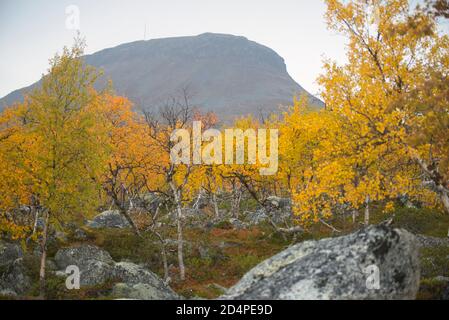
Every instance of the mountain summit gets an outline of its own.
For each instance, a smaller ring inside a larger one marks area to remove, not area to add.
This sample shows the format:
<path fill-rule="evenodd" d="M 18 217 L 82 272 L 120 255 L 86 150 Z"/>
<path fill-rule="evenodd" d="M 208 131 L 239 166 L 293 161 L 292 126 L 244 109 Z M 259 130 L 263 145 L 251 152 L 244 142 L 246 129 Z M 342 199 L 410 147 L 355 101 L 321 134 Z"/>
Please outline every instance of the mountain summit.
<path fill-rule="evenodd" d="M 129 97 L 139 108 L 152 108 L 160 106 L 169 98 L 178 95 L 186 88 L 191 98 L 191 103 L 207 111 L 213 111 L 222 118 L 229 118 L 240 115 L 277 111 L 279 105 L 290 105 L 294 95 L 300 95 L 307 92 L 289 76 L 283 59 L 274 50 L 243 37 L 223 34 L 206 33 L 196 36 L 167 38 L 133 42 L 106 49 L 85 57 L 87 63 L 104 70 L 104 76 L 99 82 L 98 87 L 104 86 L 107 79 L 112 79 L 116 93 Z M 0 108 L 22 99 L 24 93 L 35 85 L 14 91 L 0 100 Z M 322 106 L 322 102 L 309 94 L 312 103 L 318 107 Z"/>

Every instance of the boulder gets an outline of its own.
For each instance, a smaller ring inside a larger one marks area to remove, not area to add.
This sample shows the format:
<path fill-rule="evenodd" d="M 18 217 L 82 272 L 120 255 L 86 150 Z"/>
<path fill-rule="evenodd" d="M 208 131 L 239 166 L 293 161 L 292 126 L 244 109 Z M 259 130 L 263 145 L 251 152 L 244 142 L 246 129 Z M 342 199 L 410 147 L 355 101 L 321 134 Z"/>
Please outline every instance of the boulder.
<path fill-rule="evenodd" d="M 161 281 L 157 275 L 141 266 L 130 262 L 121 262 L 115 264 L 115 273 L 118 279 L 125 283 L 129 284 L 133 284 L 142 283 L 151 284 L 157 286 L 161 284 Z"/>
<path fill-rule="evenodd" d="M 80 268 L 80 286 L 94 286 L 103 284 L 107 282 L 115 279 L 114 266 L 97 260 L 90 260 Z"/>
<path fill-rule="evenodd" d="M 115 278 L 122 282 L 115 285 L 113 291 L 114 297 L 146 300 L 163 300 L 170 299 L 168 300 L 179 299 L 179 296 L 170 288 L 155 274 L 142 266 L 129 262 L 120 262 L 115 265 Z"/>
<path fill-rule="evenodd" d="M 259 208 L 254 212 L 247 213 L 245 217 L 245 222 L 251 225 L 257 225 L 261 223 L 266 222 L 270 219 L 277 224 L 281 224 L 292 219 L 291 200 L 287 198 L 283 198 L 272 196 L 267 198 L 264 207 Z"/>
<path fill-rule="evenodd" d="M 89 245 L 82 245 L 77 247 L 61 249 L 56 253 L 55 260 L 56 264 L 59 269 L 56 274 L 64 277 L 66 268 L 71 265 L 77 266 L 80 271 L 80 284 L 82 287 L 100 285 L 108 281 L 121 282 L 114 286 L 114 296 L 121 298 L 140 299 L 146 300 L 153 299 L 175 299 L 179 298 L 158 276 L 144 267 L 130 262 L 125 262 L 115 263 L 109 253 L 95 246 Z"/>
<path fill-rule="evenodd" d="M 249 225 L 258 225 L 264 222 L 268 221 L 269 216 L 268 215 L 265 210 L 261 208 L 261 209 L 256 210 L 255 212 L 251 212 L 247 213 L 244 219 Z"/>
<path fill-rule="evenodd" d="M 55 261 L 57 265 L 60 269 L 66 269 L 67 266 L 74 265 L 81 266 L 92 260 L 99 261 L 108 264 L 113 264 L 113 260 L 109 253 L 95 246 L 91 245 L 82 245 L 74 247 L 59 249 L 55 256 Z"/>
<path fill-rule="evenodd" d="M 297 300 L 320 299 L 324 300 L 333 299 L 342 300 L 351 299 L 415 299 L 419 286 L 419 271 L 418 244 L 414 236 L 406 230 L 393 229 L 384 225 L 371 226 L 350 235 L 317 241 L 308 241 L 291 247 L 257 266 L 246 274 L 239 283 L 232 287 L 221 299 L 238 299 L 243 300 L 268 299 Z M 376 284 L 376 270 L 378 270 L 379 287 Z"/>
<path fill-rule="evenodd" d="M 10 298 L 17 297 L 17 294 L 13 291 L 8 289 L 2 290 L 0 288 L 0 298 L 2 297 L 6 297 Z"/>
<path fill-rule="evenodd" d="M 0 240 L 0 267 L 9 265 L 19 258 L 23 257 L 23 252 L 20 246 L 16 244 L 4 242 Z"/>
<path fill-rule="evenodd" d="M 0 291 L 0 295 L 10 296 L 23 295 L 30 289 L 31 285 L 31 281 L 29 277 L 26 272 L 26 268 L 23 261 L 23 258 L 19 258 L 14 261 L 8 265 L 1 267 L 0 272 Z"/>
<path fill-rule="evenodd" d="M 274 208 L 281 209 L 290 209 L 291 207 L 291 200 L 287 198 L 282 198 L 275 196 L 271 196 L 267 198 L 267 202 Z"/>
<path fill-rule="evenodd" d="M 26 271 L 23 260 L 23 250 L 18 244 L 4 242 L 0 240 L 0 296 L 14 296 L 21 295 L 27 292 L 31 285 L 31 281 Z"/>
<path fill-rule="evenodd" d="M 232 218 L 228 220 L 229 222 L 233 227 L 235 229 L 242 230 L 240 229 L 245 229 L 249 226 L 247 224 L 237 219 L 233 218 Z"/>
<path fill-rule="evenodd" d="M 94 220 L 88 221 L 87 226 L 94 229 L 111 228 L 116 228 L 120 229 L 129 228 L 130 226 L 129 222 L 122 216 L 118 210 L 110 210 L 102 213 L 94 217 Z"/>
<path fill-rule="evenodd" d="M 78 267 L 80 271 L 80 282 L 81 286 L 93 286 L 105 283 L 106 282 L 115 278 L 114 262 L 108 252 L 105 251 L 95 246 L 89 245 L 82 245 L 82 246 L 60 249 L 55 256 L 55 262 L 58 268 L 63 272 L 65 271 L 67 267 L 72 265 Z"/>
<path fill-rule="evenodd" d="M 287 221 L 290 221 L 292 217 L 291 210 L 288 208 L 258 208 L 255 212 L 251 212 L 246 215 L 244 221 L 250 225 L 258 225 L 264 222 L 268 222 L 270 218 L 275 224 L 281 224 Z"/>
<path fill-rule="evenodd" d="M 88 239 L 88 234 L 83 229 L 77 228 L 76 228 L 73 233 L 73 239 L 77 241 L 84 241 Z"/>

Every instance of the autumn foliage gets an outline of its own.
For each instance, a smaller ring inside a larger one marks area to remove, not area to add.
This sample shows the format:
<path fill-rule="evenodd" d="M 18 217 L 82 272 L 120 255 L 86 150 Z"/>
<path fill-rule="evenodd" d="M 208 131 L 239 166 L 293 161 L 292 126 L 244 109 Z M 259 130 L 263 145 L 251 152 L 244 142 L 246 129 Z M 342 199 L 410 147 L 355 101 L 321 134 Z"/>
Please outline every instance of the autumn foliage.
<path fill-rule="evenodd" d="M 219 121 L 213 113 L 203 114 L 194 111 L 185 92 L 183 99 L 170 101 L 157 113 L 138 111 L 127 98 L 115 95 L 111 88 L 101 91 L 93 89 L 99 72 L 84 64 L 82 57 L 84 45 L 80 41 L 51 60 L 49 72 L 43 79 L 40 87 L 31 92 L 24 101 L 5 109 L 0 116 L 0 236 L 16 239 L 40 240 L 44 250 L 46 245 L 45 234 L 39 237 L 35 226 L 38 218 L 44 219 L 47 226 L 63 227 L 65 222 L 79 220 L 105 205 L 115 208 L 128 220 L 138 235 L 149 230 L 159 237 L 164 257 L 165 241 L 155 222 L 159 207 L 153 215 L 153 226 L 144 228 L 135 223 L 130 213 L 135 203 L 143 201 L 148 194 L 157 194 L 169 211 L 176 212 L 179 270 L 184 278 L 183 237 L 183 211 L 205 196 L 213 202 L 215 217 L 219 215 L 217 199 L 219 194 L 230 194 L 232 217 L 239 219 L 239 202 L 244 192 L 263 208 L 272 194 L 292 198 L 295 223 L 305 227 L 344 213 L 363 214 L 365 223 L 370 222 L 370 207 L 374 203 L 391 212 L 397 199 L 403 197 L 427 207 L 438 207 L 449 211 L 449 37 L 438 32 L 437 15 L 422 8 L 411 8 L 407 0 L 347 1 L 327 0 L 326 19 L 330 29 L 344 35 L 347 40 L 347 64 L 340 65 L 330 60 L 325 61 L 323 74 L 318 78 L 326 108 L 319 111 L 310 108 L 306 97 L 295 97 L 293 105 L 261 121 L 251 116 L 236 119 L 231 127 L 242 129 L 275 128 L 279 130 L 279 170 L 275 176 L 263 176 L 259 174 L 260 164 L 176 165 L 170 162 L 171 134 L 178 129 L 189 129 L 193 120 L 201 120 L 206 128 L 217 126 Z M 24 205 L 32 210 L 36 221 L 25 223 L 14 213 Z"/>

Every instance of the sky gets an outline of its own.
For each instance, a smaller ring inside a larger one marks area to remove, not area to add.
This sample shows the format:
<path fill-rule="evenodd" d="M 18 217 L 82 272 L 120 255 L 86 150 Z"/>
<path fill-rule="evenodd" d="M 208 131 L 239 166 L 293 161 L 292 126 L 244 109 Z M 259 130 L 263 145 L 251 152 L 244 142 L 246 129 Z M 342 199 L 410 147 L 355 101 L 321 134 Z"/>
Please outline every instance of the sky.
<path fill-rule="evenodd" d="M 61 0 L 0 0 L 0 97 L 37 81 L 48 68 L 48 60 L 65 45 L 71 45 L 76 32 L 73 28 L 73 4 L 79 9 L 79 28 L 82 36 L 86 38 L 87 44 L 86 53 L 92 53 L 102 49 L 137 40 L 182 36 L 196 35 L 207 32 L 225 33 L 243 36 L 271 48 L 284 58 L 290 75 L 302 86 L 314 95 L 320 90 L 315 80 L 321 71 L 323 58 L 327 57 L 344 62 L 344 39 L 327 29 L 324 19 L 325 5 L 322 0 L 279 0 L 275 1 L 241 0 L 212 1 L 208 0 L 130 0 L 126 1 L 112 0 Z"/>
<path fill-rule="evenodd" d="M 325 5 L 323 0 L 215 0 L 126 0 L 61 0 L 0 0 L 0 98 L 16 89 L 29 85 L 38 80 L 48 67 L 48 60 L 65 45 L 70 45 L 76 33 L 74 15 L 79 9 L 79 27 L 81 35 L 86 38 L 87 46 L 86 53 L 92 53 L 102 49 L 137 40 L 182 36 L 196 35 L 207 32 L 224 33 L 243 36 L 273 49 L 284 58 L 290 75 L 302 86 L 313 94 L 317 94 L 319 90 L 316 80 L 322 69 L 322 62 L 325 57 L 341 62 L 345 61 L 345 41 L 342 37 L 327 29 L 324 18 Z"/>

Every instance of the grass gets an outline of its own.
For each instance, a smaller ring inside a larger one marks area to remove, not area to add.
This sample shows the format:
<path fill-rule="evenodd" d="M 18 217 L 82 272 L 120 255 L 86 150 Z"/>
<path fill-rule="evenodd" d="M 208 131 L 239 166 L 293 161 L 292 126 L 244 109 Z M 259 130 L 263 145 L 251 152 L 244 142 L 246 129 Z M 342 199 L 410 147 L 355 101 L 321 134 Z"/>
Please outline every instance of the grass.
<path fill-rule="evenodd" d="M 444 281 L 440 281 L 436 279 L 421 279 L 420 285 L 420 289 L 418 293 L 417 300 L 440 300 L 445 299 L 449 296 L 448 287 L 448 283 Z"/>

